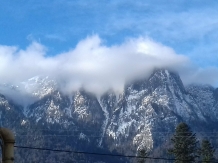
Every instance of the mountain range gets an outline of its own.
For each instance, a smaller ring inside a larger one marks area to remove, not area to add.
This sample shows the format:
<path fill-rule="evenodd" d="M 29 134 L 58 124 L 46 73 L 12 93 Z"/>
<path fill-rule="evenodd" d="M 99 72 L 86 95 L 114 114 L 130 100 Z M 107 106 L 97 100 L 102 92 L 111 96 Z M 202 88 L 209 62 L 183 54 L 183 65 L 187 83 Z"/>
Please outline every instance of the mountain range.
<path fill-rule="evenodd" d="M 6 84 L 0 84 L 0 123 L 2 127 L 10 128 L 15 133 L 17 146 L 33 147 L 77 151 L 102 153 L 128 155 L 136 155 L 139 149 L 145 148 L 151 156 L 167 156 L 166 147 L 170 145 L 170 139 L 178 123 L 183 122 L 187 123 L 197 135 L 200 140 L 203 137 L 216 137 L 218 121 L 218 89 L 208 85 L 199 85 L 195 84 L 184 86 L 178 74 L 174 72 L 164 69 L 158 69 L 153 72 L 150 77 L 126 83 L 122 93 L 117 93 L 111 90 L 100 96 L 96 96 L 93 92 L 88 92 L 82 88 L 69 94 L 63 93 L 58 86 L 58 82 L 48 77 L 36 77 L 32 78 L 18 86 L 13 86 Z M 98 163 L 125 162 L 133 162 L 136 160 L 126 158 L 94 155 L 57 152 L 28 149 L 15 148 L 15 162 L 23 163 L 28 162 L 62 163 L 75 162 L 94 162 Z M 31 98 L 24 98 L 27 96 L 12 98 L 12 95 L 21 95 L 20 91 L 24 89 L 31 94 Z M 217 143 L 215 139 L 210 140 Z"/>

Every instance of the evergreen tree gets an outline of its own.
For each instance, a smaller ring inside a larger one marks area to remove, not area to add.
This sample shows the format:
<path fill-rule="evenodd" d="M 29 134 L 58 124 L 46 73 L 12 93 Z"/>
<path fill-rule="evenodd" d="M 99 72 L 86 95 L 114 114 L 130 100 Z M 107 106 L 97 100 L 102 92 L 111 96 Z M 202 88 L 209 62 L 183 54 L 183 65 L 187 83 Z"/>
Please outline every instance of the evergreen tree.
<path fill-rule="evenodd" d="M 192 133 L 189 127 L 186 123 L 180 123 L 176 128 L 175 134 L 174 134 L 172 139 L 171 140 L 173 144 L 173 148 L 169 149 L 168 152 L 173 155 L 174 155 L 175 159 L 175 163 L 190 163 L 195 162 L 196 157 L 198 157 L 197 154 L 197 144 L 198 142 L 196 138 L 195 134 Z"/>
<path fill-rule="evenodd" d="M 204 139 L 203 139 L 201 144 L 200 155 L 201 155 L 202 163 L 211 163 L 215 160 L 214 155 L 215 150 L 214 148 L 208 140 Z"/>

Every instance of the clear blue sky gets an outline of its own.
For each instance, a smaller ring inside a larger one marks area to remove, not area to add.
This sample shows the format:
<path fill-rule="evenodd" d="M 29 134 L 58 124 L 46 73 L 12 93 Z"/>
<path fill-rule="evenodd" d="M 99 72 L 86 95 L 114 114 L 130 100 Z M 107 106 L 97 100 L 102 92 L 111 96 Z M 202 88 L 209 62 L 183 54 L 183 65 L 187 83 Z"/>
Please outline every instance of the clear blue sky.
<path fill-rule="evenodd" d="M 118 0 L 65 0 L 19 0 L 8 1 L 6 0 L 1 2 L 0 9 L 0 45 L 16 46 L 24 50 L 33 40 L 47 47 L 47 55 L 51 56 L 68 51 L 76 46 L 79 41 L 93 35 L 97 35 L 103 40 L 104 44 L 108 46 L 120 44 L 129 38 L 147 37 L 157 42 L 174 49 L 177 54 L 181 54 L 187 56 L 195 64 L 202 68 L 209 67 L 218 67 L 218 0 L 190 0 L 192 1 L 184 0 Z"/>

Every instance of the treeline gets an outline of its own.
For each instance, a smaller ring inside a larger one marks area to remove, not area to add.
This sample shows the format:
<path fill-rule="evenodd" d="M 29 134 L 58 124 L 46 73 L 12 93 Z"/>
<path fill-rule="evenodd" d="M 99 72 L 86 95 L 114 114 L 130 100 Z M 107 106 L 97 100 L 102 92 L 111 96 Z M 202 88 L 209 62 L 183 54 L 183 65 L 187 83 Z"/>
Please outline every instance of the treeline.
<path fill-rule="evenodd" d="M 173 158 L 169 159 L 169 162 L 180 163 L 193 163 L 197 162 L 204 163 L 211 163 L 218 162 L 218 161 L 215 160 L 214 152 L 215 154 L 215 148 L 213 147 L 211 143 L 208 139 L 204 139 L 200 142 L 196 139 L 196 134 L 191 131 L 189 126 L 185 123 L 180 123 L 176 128 L 175 132 L 171 139 L 171 146 L 168 150 L 167 148 L 167 153 L 171 155 L 172 157 Z M 140 157 L 137 159 L 137 163 L 142 163 L 149 162 L 150 159 L 148 159 L 146 149 L 142 149 L 138 151 L 138 155 Z M 172 160 L 174 161 L 170 161 L 170 160 Z"/>

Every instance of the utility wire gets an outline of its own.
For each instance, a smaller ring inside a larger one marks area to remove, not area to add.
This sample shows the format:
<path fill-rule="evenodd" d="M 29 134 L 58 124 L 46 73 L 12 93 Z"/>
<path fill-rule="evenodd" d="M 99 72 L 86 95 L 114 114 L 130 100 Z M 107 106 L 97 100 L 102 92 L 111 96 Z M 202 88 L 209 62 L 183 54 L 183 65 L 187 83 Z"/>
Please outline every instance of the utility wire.
<path fill-rule="evenodd" d="M 29 149 L 38 150 L 48 151 L 59 152 L 71 153 L 80 154 L 94 155 L 103 156 L 120 157 L 129 158 L 148 159 L 158 160 L 175 161 L 191 161 L 189 160 L 173 159 L 161 157 L 149 157 L 145 156 L 147 157 L 137 156 L 129 155 L 113 154 L 100 153 L 92 152 L 77 151 L 69 150 L 64 150 L 54 149 L 46 148 L 30 147 L 14 145 L 15 148 Z M 217 160 L 216 162 L 212 162 L 214 163 L 218 163 Z M 211 161 L 207 161 L 205 162 L 209 162 L 211 163 Z"/>
<path fill-rule="evenodd" d="M 61 152 L 71 153 L 82 154 L 94 155 L 105 156 L 120 157 L 133 158 L 141 158 L 150 159 L 154 159 L 159 160 L 157 159 L 164 160 L 172 160 L 172 161 L 176 159 L 163 158 L 159 157 L 144 157 L 138 156 L 128 155 L 112 154 L 101 153 L 89 152 L 80 151 L 64 150 L 54 149 L 46 148 L 30 147 L 22 146 L 14 145 L 14 147 L 19 148 L 27 149 L 40 150 L 48 151 Z"/>

